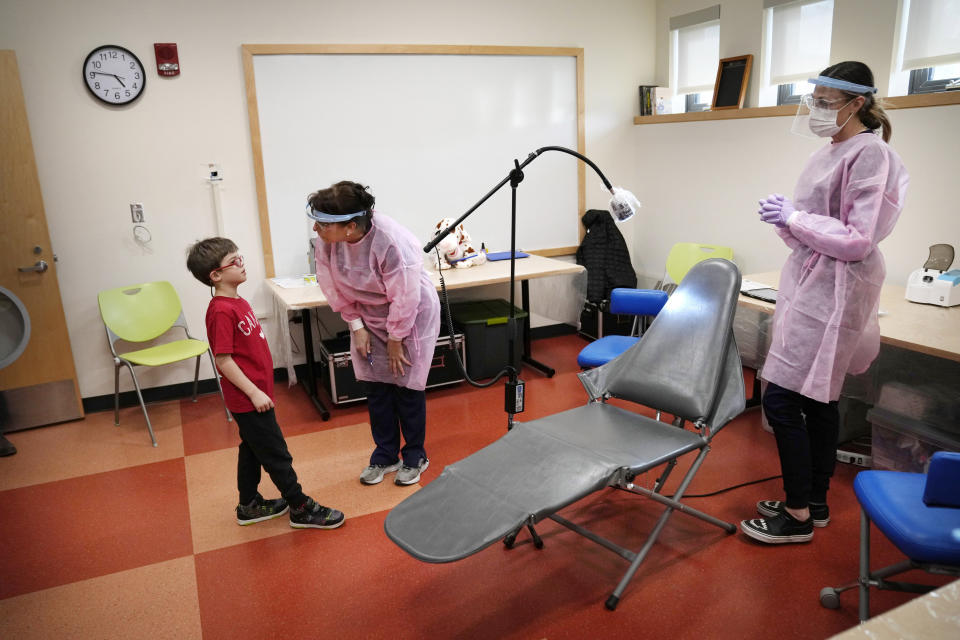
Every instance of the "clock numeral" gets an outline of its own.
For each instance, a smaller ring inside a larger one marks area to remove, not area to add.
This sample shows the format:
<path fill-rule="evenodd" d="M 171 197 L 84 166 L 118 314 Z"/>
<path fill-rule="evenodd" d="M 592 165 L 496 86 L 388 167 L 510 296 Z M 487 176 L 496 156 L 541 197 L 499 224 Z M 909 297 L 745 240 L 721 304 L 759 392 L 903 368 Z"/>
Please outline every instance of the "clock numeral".
<path fill-rule="evenodd" d="M 138 88 L 138 84 L 137 83 L 133 83 L 132 88 L 132 89 L 136 89 Z"/>
<path fill-rule="evenodd" d="M 104 90 L 104 95 L 105 97 L 108 96 L 109 92 L 109 90 L 107 89 Z"/>
<path fill-rule="evenodd" d="M 135 63 L 132 61 L 130 61 L 129 64 L 129 68 L 131 69 L 135 69 Z"/>
<path fill-rule="evenodd" d="M 95 82 L 94 84 L 94 88 L 98 90 L 101 88 L 99 82 Z"/>
<path fill-rule="evenodd" d="M 91 62 L 91 63 L 94 68 L 99 69 L 101 68 L 101 62 L 96 60 L 92 61 Z"/>
<path fill-rule="evenodd" d="M 115 92 L 114 97 L 117 100 L 119 100 L 121 96 L 120 97 L 120 92 Z"/>
<path fill-rule="evenodd" d="M 134 74 L 134 78 L 139 80 L 140 78 L 140 73 L 138 72 Z"/>
<path fill-rule="evenodd" d="M 89 71 L 89 77 L 91 80 L 95 79 L 96 74 L 95 73 L 91 71 L 90 73 Z"/>
<path fill-rule="evenodd" d="M 125 97 L 129 97 L 128 98 L 132 95 L 131 94 L 130 90 L 126 90 L 125 93 Z"/>

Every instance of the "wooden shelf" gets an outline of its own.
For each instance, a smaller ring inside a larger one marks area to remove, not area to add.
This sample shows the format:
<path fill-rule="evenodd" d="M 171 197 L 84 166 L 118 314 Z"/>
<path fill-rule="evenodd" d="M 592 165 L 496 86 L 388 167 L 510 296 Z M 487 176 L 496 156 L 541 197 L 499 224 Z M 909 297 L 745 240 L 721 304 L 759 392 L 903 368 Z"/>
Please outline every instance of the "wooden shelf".
<path fill-rule="evenodd" d="M 781 106 L 761 107 L 738 109 L 730 109 L 719 111 L 705 111 L 675 114 L 670 114 L 646 116 L 636 116 L 633 123 L 639 125 L 719 120 L 784 116 L 795 115 L 797 108 L 794 104 Z M 949 105 L 960 104 L 960 91 L 892 97 L 882 99 L 882 105 L 889 110 L 898 109 Z"/>

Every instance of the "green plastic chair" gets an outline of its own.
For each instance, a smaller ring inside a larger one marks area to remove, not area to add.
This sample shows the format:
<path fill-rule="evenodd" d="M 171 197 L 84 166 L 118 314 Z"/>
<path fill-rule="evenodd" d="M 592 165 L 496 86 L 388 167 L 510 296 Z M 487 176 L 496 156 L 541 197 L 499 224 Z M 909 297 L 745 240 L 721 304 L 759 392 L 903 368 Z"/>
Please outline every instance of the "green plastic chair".
<path fill-rule="evenodd" d="M 733 262 L 733 249 L 729 247 L 697 243 L 676 243 L 669 252 L 666 262 L 666 275 L 669 279 L 665 278 L 655 287 L 672 293 L 692 267 L 701 261 L 711 258 L 723 258 Z"/>
<path fill-rule="evenodd" d="M 195 378 L 193 388 L 193 402 L 197 402 L 197 396 L 200 359 L 204 353 L 209 355 L 228 421 L 233 420 L 226 407 L 212 352 L 207 342 L 195 339 L 190 335 L 179 298 L 172 285 L 164 280 L 101 291 L 98 295 L 99 308 L 105 327 L 115 366 L 115 424 L 119 426 L 119 373 L 121 366 L 126 366 L 130 371 L 153 445 L 158 444 L 154 434 L 133 365 L 154 367 L 178 362 L 196 357 Z M 116 344 L 120 340 L 131 343 L 139 343 L 151 341 L 165 334 L 174 327 L 182 328 L 187 338 L 118 354 Z"/>

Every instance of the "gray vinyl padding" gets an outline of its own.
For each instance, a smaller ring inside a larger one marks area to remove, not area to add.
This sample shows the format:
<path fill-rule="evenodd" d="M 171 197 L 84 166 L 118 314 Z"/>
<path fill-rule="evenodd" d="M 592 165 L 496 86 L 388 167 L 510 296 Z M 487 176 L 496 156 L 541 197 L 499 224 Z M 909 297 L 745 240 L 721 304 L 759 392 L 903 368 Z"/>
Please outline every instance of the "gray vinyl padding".
<path fill-rule="evenodd" d="M 621 468 L 639 471 L 656 466 L 684 452 L 698 448 L 703 442 L 698 434 L 608 404 L 593 403 L 528 423 L 520 423 L 495 442 L 466 458 L 445 468 L 441 476 L 404 501 L 388 514 L 385 524 L 387 535 L 411 555 L 426 562 L 448 562 L 461 559 L 490 545 L 526 521 L 536 522 L 608 484 L 611 477 Z"/>
<path fill-rule="evenodd" d="M 534 523 L 612 482 L 622 469 L 640 473 L 709 443 L 697 432 L 681 428 L 605 403 L 593 403 L 529 422 L 520 423 L 495 442 L 460 461 L 446 467 L 439 477 L 395 507 L 386 517 L 385 530 L 390 539 L 418 559 L 429 562 L 452 562 L 478 552 L 525 523 Z M 741 278 L 734 264 L 718 259 L 704 261 L 693 268 L 640 342 L 611 363 L 580 376 L 591 397 L 604 397 L 612 386 L 620 397 L 645 398 L 647 406 L 664 409 L 668 406 L 687 419 L 711 418 L 712 434 L 744 409 L 743 377 L 731 327 Z"/>

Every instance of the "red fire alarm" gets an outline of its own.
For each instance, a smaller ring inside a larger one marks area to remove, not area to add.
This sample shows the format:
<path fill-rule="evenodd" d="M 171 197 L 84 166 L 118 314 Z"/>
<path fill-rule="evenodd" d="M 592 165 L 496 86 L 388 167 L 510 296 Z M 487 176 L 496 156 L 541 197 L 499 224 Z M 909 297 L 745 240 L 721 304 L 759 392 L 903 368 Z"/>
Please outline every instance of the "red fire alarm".
<path fill-rule="evenodd" d="M 180 70 L 176 43 L 155 43 L 154 45 L 158 75 L 168 77 L 180 75 Z"/>

